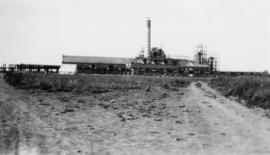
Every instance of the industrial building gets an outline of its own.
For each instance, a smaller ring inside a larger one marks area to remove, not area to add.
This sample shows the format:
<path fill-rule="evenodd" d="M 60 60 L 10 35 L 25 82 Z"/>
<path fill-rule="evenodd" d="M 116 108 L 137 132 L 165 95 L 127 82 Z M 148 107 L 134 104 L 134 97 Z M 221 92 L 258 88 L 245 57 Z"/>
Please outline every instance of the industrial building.
<path fill-rule="evenodd" d="M 83 73 L 88 74 L 118 74 L 141 75 L 146 75 L 185 76 L 208 76 L 212 74 L 216 71 L 216 61 L 214 57 L 207 57 L 206 52 L 203 46 L 198 46 L 198 50 L 195 55 L 193 60 L 166 57 L 166 53 L 161 49 L 156 48 L 156 51 L 161 50 L 163 51 L 163 55 L 159 56 L 151 47 L 151 21 L 148 17 L 147 22 L 147 49 L 146 56 L 144 56 L 144 53 L 135 58 L 126 58 L 104 57 L 80 56 L 72 56 L 64 55 L 62 60 L 63 68 L 69 65 L 70 66 L 66 68 L 71 68 L 71 70 L 62 72 L 67 73 L 75 73 L 79 74 Z"/>
<path fill-rule="evenodd" d="M 101 57 L 81 56 L 68 56 L 64 55 L 63 58 L 62 63 L 62 67 L 68 68 L 65 70 L 60 69 L 60 72 L 69 73 L 74 74 L 72 73 L 83 74 L 81 73 L 90 74 L 128 74 L 129 69 L 127 68 L 127 64 L 128 64 L 134 61 L 134 59 L 130 58 L 123 58 L 105 57 Z"/>
<path fill-rule="evenodd" d="M 181 59 L 165 58 L 167 59 L 159 58 L 154 59 L 148 58 L 124 58 L 102 57 L 78 56 L 72 56 L 64 55 L 62 60 L 63 65 L 69 65 L 70 71 L 65 73 L 90 74 L 117 74 L 140 75 L 158 75 L 163 76 L 161 75 L 172 76 L 190 76 L 188 75 L 197 76 L 208 76 L 214 72 L 214 68 L 212 64 L 212 59 L 209 59 L 211 63 L 208 64 L 209 61 L 207 61 L 207 64 L 198 64 L 193 61 L 185 59 Z"/>

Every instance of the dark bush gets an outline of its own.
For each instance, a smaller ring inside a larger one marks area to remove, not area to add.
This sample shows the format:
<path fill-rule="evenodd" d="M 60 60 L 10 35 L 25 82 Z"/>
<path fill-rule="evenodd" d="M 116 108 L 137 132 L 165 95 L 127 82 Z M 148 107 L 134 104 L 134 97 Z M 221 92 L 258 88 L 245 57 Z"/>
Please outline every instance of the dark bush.
<path fill-rule="evenodd" d="M 21 85 L 21 82 L 23 78 L 22 75 L 22 73 L 20 73 L 14 74 L 13 72 L 9 72 L 5 74 L 4 79 L 11 85 L 16 86 Z"/>
<path fill-rule="evenodd" d="M 177 80 L 173 80 L 171 83 L 172 86 L 177 87 L 185 87 L 189 85 L 190 84 L 190 80 L 185 80 L 175 79 Z"/>
<path fill-rule="evenodd" d="M 170 89 L 170 88 L 169 84 L 166 83 L 162 86 L 166 89 Z"/>
<path fill-rule="evenodd" d="M 266 109 L 270 109 L 270 78 L 266 77 L 245 76 L 233 77 L 224 76 L 220 76 L 220 77 L 212 79 L 210 82 L 210 85 L 220 90 L 224 93 L 225 96 L 233 96 L 246 100 L 247 104 L 247 106 L 252 107 L 257 106 L 255 107 L 260 107 Z"/>
<path fill-rule="evenodd" d="M 201 83 L 199 82 L 198 81 L 195 85 L 199 88 L 201 88 Z"/>

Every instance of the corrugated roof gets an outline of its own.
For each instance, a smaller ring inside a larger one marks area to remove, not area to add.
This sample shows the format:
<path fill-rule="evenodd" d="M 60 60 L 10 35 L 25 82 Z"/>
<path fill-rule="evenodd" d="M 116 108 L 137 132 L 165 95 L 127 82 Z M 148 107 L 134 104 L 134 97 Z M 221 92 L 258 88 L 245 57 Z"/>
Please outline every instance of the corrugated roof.
<path fill-rule="evenodd" d="M 94 63 L 113 64 L 126 64 L 136 61 L 132 58 L 125 58 L 109 57 L 103 57 L 87 56 L 71 56 L 63 55 L 63 58 L 62 63 L 65 64 L 83 64 Z"/>
<path fill-rule="evenodd" d="M 182 59 L 180 60 L 179 60 L 178 64 L 181 66 L 186 66 L 193 65 L 193 63 L 192 62 L 187 60 Z"/>
<path fill-rule="evenodd" d="M 209 66 L 210 65 L 202 64 L 192 64 L 192 63 L 187 66 L 189 67 L 202 68 L 208 68 Z"/>

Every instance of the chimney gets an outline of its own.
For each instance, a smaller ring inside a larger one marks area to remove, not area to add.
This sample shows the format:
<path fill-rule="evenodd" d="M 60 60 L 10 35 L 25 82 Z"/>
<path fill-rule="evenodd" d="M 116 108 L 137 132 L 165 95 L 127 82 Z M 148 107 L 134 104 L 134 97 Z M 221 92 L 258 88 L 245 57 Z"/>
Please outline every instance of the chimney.
<path fill-rule="evenodd" d="M 151 21 L 149 17 L 147 19 L 147 27 L 148 31 L 147 40 L 147 58 L 150 58 L 151 46 Z"/>

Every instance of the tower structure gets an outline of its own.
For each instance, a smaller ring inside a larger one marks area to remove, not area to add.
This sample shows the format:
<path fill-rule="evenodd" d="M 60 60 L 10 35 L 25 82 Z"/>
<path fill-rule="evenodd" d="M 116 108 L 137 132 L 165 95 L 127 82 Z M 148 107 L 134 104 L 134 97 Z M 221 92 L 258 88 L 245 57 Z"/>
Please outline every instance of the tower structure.
<path fill-rule="evenodd" d="M 147 58 L 150 58 L 151 46 L 151 21 L 149 17 L 147 19 L 147 31 L 148 29 L 147 38 Z"/>
<path fill-rule="evenodd" d="M 195 51 L 195 62 L 198 64 L 207 64 L 207 54 L 206 47 L 203 45 L 197 45 Z"/>

